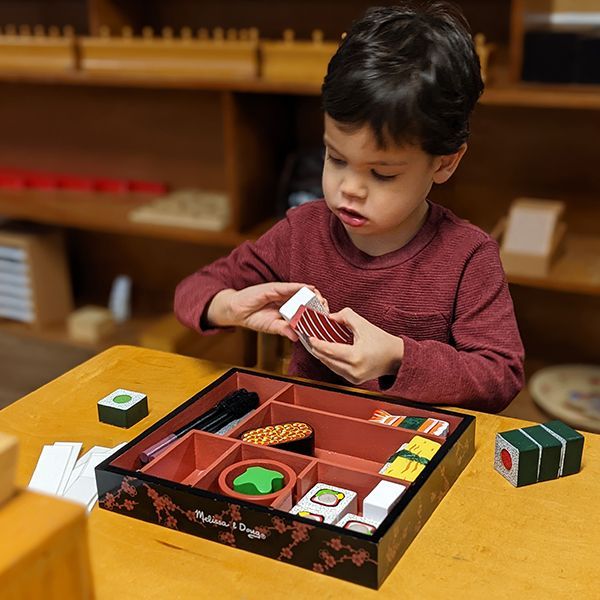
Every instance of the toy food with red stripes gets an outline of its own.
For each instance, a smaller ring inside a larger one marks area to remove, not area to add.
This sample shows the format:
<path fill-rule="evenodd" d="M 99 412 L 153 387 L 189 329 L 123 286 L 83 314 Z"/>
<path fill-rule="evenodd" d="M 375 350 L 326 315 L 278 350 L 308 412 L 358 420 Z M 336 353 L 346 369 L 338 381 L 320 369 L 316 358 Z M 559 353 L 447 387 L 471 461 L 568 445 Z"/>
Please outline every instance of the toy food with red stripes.
<path fill-rule="evenodd" d="M 351 344 L 353 343 L 353 332 L 345 326 L 330 319 L 328 315 L 322 312 L 318 312 L 307 306 L 301 306 L 296 313 L 290 323 L 291 327 L 296 333 L 301 334 L 307 337 L 313 337 L 328 342 Z"/>
<path fill-rule="evenodd" d="M 399 416 L 393 415 L 382 409 L 376 409 L 369 420 L 386 425 L 419 431 L 441 437 L 446 437 L 449 430 L 449 423 L 445 421 L 433 418 L 413 416 Z"/>

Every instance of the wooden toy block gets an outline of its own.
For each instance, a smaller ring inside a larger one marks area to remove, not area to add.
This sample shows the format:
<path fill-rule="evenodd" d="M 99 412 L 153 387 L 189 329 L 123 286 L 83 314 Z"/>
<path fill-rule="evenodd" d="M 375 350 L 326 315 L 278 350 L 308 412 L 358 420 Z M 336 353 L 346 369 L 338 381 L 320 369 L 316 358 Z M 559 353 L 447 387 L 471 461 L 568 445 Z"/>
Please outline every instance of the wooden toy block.
<path fill-rule="evenodd" d="M 323 42 L 323 33 L 319 30 L 313 31 L 312 40 L 296 41 L 293 30 L 288 29 L 284 31 L 283 40 L 262 41 L 260 46 L 262 61 L 262 77 L 267 80 L 281 82 L 322 83 L 330 59 L 336 51 L 338 46 L 337 42 Z"/>
<path fill-rule="evenodd" d="M 299 309 L 303 306 L 307 306 L 317 311 L 324 313 L 326 312 L 324 308 L 320 303 L 316 295 L 308 287 L 303 287 L 279 308 L 279 312 L 286 321 L 291 322 Z"/>
<path fill-rule="evenodd" d="M 8 24 L 0 35 L 0 71 L 7 72 L 30 73 L 56 73 L 74 70 L 76 66 L 76 60 L 75 41 L 73 28 L 69 27 L 63 28 L 62 33 L 56 28 L 50 28 L 47 33 L 42 25 L 36 25 L 32 32 L 30 26 L 22 26 L 18 29 Z"/>
<path fill-rule="evenodd" d="M 139 223 L 146 223 L 164 226 L 183 227 L 194 229 L 214 231 L 221 231 L 229 226 L 231 217 L 229 200 L 226 194 L 215 192 L 207 192 L 191 189 L 172 192 L 168 195 L 157 199 L 146 205 L 133 209 L 128 216 L 131 221 Z"/>
<path fill-rule="evenodd" d="M 576 473 L 580 470 L 584 439 L 582 435 L 560 421 L 553 421 L 549 423 L 498 433 L 496 437 L 494 468 L 514 486 L 518 487 Z"/>
<path fill-rule="evenodd" d="M 173 29 L 169 27 L 162 28 L 160 36 L 156 36 L 151 28 L 145 27 L 142 32 L 142 37 L 135 37 L 129 28 L 122 30 L 118 36 L 112 36 L 110 30 L 102 28 L 98 37 L 85 37 L 80 39 L 81 57 L 81 68 L 87 72 L 99 74 L 118 73 L 124 75 L 148 75 L 199 80 L 238 79 L 255 78 L 258 73 L 258 38 L 251 36 L 241 39 L 236 32 L 228 31 L 226 37 L 222 28 L 215 28 L 211 39 L 206 30 L 200 30 L 198 37 L 194 37 L 190 28 L 183 28 L 180 32 L 180 36 L 176 37 Z"/>
<path fill-rule="evenodd" d="M 74 340 L 95 344 L 111 336 L 114 332 L 116 327 L 113 315 L 109 309 L 103 307 L 93 306 L 85 306 L 75 311 L 68 317 L 67 322 L 69 336 Z"/>
<path fill-rule="evenodd" d="M 254 466 L 248 468 L 233 480 L 233 489 L 238 493 L 252 495 L 260 495 L 269 494 L 281 490 L 284 485 L 284 475 L 278 471 L 258 466 Z"/>
<path fill-rule="evenodd" d="M 402 445 L 388 460 L 379 472 L 384 475 L 404 480 L 405 481 L 414 482 L 418 476 L 440 448 L 442 444 L 419 436 L 415 436 L 411 441 Z"/>
<path fill-rule="evenodd" d="M 343 516 L 348 512 L 357 513 L 357 496 L 356 492 L 327 484 L 321 483 L 317 483 L 297 502 L 296 506 L 301 507 L 297 510 L 303 510 L 323 516 L 326 523 L 335 524 Z"/>
<path fill-rule="evenodd" d="M 378 524 L 385 519 L 390 511 L 407 488 L 403 485 L 387 481 L 380 481 L 373 489 L 363 500 L 363 516 L 368 519 Z"/>
<path fill-rule="evenodd" d="M 493 235 L 501 240 L 500 254 L 505 271 L 510 275 L 518 275 L 536 277 L 546 276 L 560 251 L 566 231 L 566 225 L 560 221 L 565 209 L 565 204 L 558 201 L 523 198 L 515 200 L 511 206 L 507 219 L 502 219 L 495 229 Z"/>
<path fill-rule="evenodd" d="M 117 389 L 110 394 L 98 401 L 98 413 L 100 421 L 105 423 L 127 428 L 131 427 L 149 414 L 148 407 L 147 396 L 141 393 L 124 389 Z"/>
<path fill-rule="evenodd" d="M 341 518 L 336 525 L 341 528 L 369 535 L 373 535 L 377 529 L 378 523 L 366 517 L 348 513 Z"/>
<path fill-rule="evenodd" d="M 0 261 L 0 316 L 29 323 L 38 327 L 64 321 L 72 309 L 72 300 L 70 280 L 64 246 L 64 240 L 60 233 L 41 227 L 14 227 L 0 229 L 0 248 L 4 256 Z"/>
<path fill-rule="evenodd" d="M 327 314 L 326 310 L 321 304 L 316 295 L 308 287 L 303 287 L 279 308 L 279 312 L 284 319 L 291 323 L 297 313 L 302 307 L 306 307 L 323 314 Z M 312 349 L 308 337 L 301 330 L 295 330 L 298 336 L 300 341 L 307 351 L 312 354 Z"/>
<path fill-rule="evenodd" d="M 11 435 L 0 433 L 0 505 L 13 496 L 15 489 L 15 476 L 17 464 L 18 450 L 18 442 L 17 438 Z"/>
<path fill-rule="evenodd" d="M 431 434 L 436 436 L 445 438 L 449 430 L 449 423 L 442 420 L 430 418 L 413 416 L 399 416 L 393 415 L 386 411 L 377 408 L 369 420 L 375 422 L 390 426 L 399 427 L 403 428 Z"/>
<path fill-rule="evenodd" d="M 50 496 L 26 491 L 19 491 L 12 500 L 0 507 L 0 530 L 3 539 L 0 545 L 0 595 L 4 600 L 42 598 L 46 600 L 63 600 L 67 598 L 82 600 L 95 598 L 88 541 L 88 521 L 85 508 L 77 503 Z"/>

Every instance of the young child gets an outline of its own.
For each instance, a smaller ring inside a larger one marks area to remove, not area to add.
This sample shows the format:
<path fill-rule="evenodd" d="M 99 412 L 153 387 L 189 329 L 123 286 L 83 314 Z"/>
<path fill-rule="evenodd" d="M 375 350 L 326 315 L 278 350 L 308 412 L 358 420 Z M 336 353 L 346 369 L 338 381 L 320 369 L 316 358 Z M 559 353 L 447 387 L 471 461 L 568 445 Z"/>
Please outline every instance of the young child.
<path fill-rule="evenodd" d="M 295 343 L 289 373 L 311 379 L 353 385 L 425 403 L 450 404 L 489 411 L 502 411 L 523 385 L 523 350 L 496 242 L 481 230 L 427 199 L 432 184 L 442 184 L 452 176 L 466 150 L 470 115 L 482 91 L 479 63 L 465 19 L 452 6 L 438 2 L 419 9 L 407 3 L 399 7 L 372 8 L 353 26 L 329 64 L 323 87 L 326 158 L 323 174 L 324 200 L 311 202 L 294 209 L 256 242 L 245 242 L 232 253 L 186 278 L 176 289 L 175 312 L 182 323 L 204 334 L 237 325 L 298 340 L 296 336 L 277 309 L 303 285 L 310 285 L 329 306 L 333 319 L 348 326 L 355 336 L 352 345 L 330 343 L 310 338 L 317 358 Z"/>

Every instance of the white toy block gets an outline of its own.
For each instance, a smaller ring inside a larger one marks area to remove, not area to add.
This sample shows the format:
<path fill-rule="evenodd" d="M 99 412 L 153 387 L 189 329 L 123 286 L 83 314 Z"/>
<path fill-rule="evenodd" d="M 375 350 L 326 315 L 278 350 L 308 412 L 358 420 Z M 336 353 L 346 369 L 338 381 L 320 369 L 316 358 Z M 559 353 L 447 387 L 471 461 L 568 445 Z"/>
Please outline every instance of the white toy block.
<path fill-rule="evenodd" d="M 404 485 L 382 480 L 373 489 L 365 498 L 363 502 L 363 516 L 367 519 L 374 521 L 378 524 L 384 520 L 406 489 Z"/>
<path fill-rule="evenodd" d="M 285 303 L 280 307 L 279 312 L 286 321 L 291 321 L 301 306 L 308 306 L 320 312 L 326 312 L 324 308 L 319 301 L 316 295 L 308 287 L 303 287 Z"/>
<path fill-rule="evenodd" d="M 336 525 L 339 527 L 349 530 L 369 535 L 374 535 L 379 523 L 376 522 L 363 516 L 356 515 L 348 512 Z"/>

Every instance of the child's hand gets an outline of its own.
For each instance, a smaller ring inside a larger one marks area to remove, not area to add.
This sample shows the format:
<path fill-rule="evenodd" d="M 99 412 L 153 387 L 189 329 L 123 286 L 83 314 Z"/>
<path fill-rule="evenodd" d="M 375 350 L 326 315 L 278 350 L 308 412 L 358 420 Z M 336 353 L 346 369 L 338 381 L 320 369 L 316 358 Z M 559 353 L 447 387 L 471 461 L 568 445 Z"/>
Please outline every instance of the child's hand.
<path fill-rule="evenodd" d="M 375 326 L 349 308 L 345 308 L 339 312 L 329 315 L 334 321 L 344 324 L 353 331 L 354 341 L 353 345 L 327 342 L 311 337 L 310 342 L 315 356 L 334 372 L 354 384 L 359 384 L 386 375 L 395 375 L 400 367 L 404 354 L 404 343 L 402 338 L 394 336 Z"/>
<path fill-rule="evenodd" d="M 216 326 L 242 326 L 256 331 L 282 335 L 293 341 L 297 341 L 298 337 L 278 312 L 279 307 L 283 304 L 303 286 L 309 287 L 316 294 L 320 301 L 327 305 L 314 287 L 301 283 L 274 282 L 255 285 L 238 291 L 231 289 L 221 291 L 214 297 L 208 309 L 207 318 L 209 322 Z"/>

